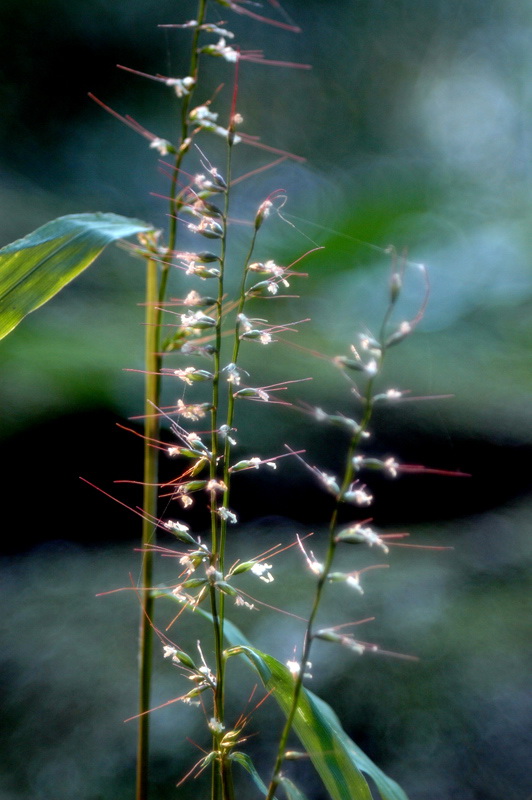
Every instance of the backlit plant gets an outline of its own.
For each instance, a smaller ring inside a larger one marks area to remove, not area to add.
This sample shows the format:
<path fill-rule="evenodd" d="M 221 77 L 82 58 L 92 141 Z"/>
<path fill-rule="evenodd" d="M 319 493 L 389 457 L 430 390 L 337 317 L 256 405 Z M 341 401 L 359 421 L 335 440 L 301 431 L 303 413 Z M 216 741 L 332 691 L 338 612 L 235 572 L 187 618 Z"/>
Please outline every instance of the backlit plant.
<path fill-rule="evenodd" d="M 188 74 L 177 76 L 150 75 L 129 67 L 123 69 L 159 84 L 178 103 L 176 139 L 168 141 L 95 99 L 98 104 L 147 139 L 169 177 L 167 232 L 155 231 L 151 225 L 110 214 L 81 214 L 60 218 L 1 250 L 0 319 L 2 336 L 90 264 L 108 242 L 136 234 L 139 242 L 129 248 L 146 266 L 144 475 L 142 569 L 137 591 L 141 607 L 139 728 L 137 763 L 137 800 L 149 796 L 149 733 L 153 658 L 164 658 L 178 667 L 186 688 L 179 700 L 201 706 L 207 719 L 208 750 L 188 775 L 209 774 L 211 800 L 233 800 L 233 771 L 244 768 L 255 782 L 257 795 L 272 800 L 280 790 L 291 800 L 305 798 L 290 776 L 289 761 L 301 754 L 311 759 L 332 800 L 363 800 L 373 797 L 365 776 L 370 776 L 383 800 L 405 800 L 406 794 L 364 755 L 346 734 L 332 709 L 308 689 L 311 651 L 316 639 L 350 650 L 354 659 L 379 648 L 359 640 L 342 626 L 318 625 L 318 612 L 326 585 L 341 584 L 361 594 L 367 571 L 386 565 L 377 564 L 345 572 L 336 567 L 337 549 L 349 544 L 363 544 L 385 557 L 398 534 L 381 534 L 371 523 L 372 493 L 364 481 L 367 471 L 378 471 L 392 478 L 423 469 L 372 455 L 371 426 L 375 406 L 402 402 L 403 392 L 383 386 L 380 375 L 389 350 L 409 336 L 422 316 L 428 293 L 425 269 L 389 252 L 390 272 L 387 307 L 378 332 L 358 334 L 345 355 L 329 357 L 330 365 L 344 374 L 352 400 L 352 416 L 300 405 L 293 380 L 264 386 L 241 364 L 244 348 L 264 348 L 265 353 L 286 345 L 279 340 L 300 321 L 269 322 L 264 316 L 264 298 L 280 301 L 303 275 L 300 265 L 317 245 L 286 266 L 277 262 L 275 253 L 261 259 L 256 253 L 262 230 L 275 219 L 285 221 L 285 193 L 275 187 L 248 215 L 249 243 L 236 258 L 231 247 L 233 187 L 244 178 L 235 165 L 235 148 L 254 146 L 274 155 L 274 162 L 301 157 L 269 146 L 245 131 L 246 122 L 239 109 L 238 74 L 245 60 L 280 68 L 308 68 L 264 58 L 260 51 L 241 51 L 221 14 L 231 12 L 296 33 L 300 31 L 276 0 L 269 0 L 271 17 L 257 5 L 240 0 L 199 0 L 194 19 L 169 25 L 191 40 Z M 242 471 L 281 470 L 288 459 L 300 465 L 330 500 L 332 509 L 325 547 L 298 536 L 261 555 L 233 561 L 231 531 L 238 522 L 238 509 L 233 507 L 233 483 Z M 251 610 L 256 605 L 241 588 L 240 577 L 248 572 L 270 585 L 274 579 L 273 556 L 294 545 L 316 582 L 302 639 L 286 664 L 253 646 L 229 619 L 232 604 Z M 287 446 L 283 452 L 263 457 L 238 436 L 238 415 L 245 401 L 271 405 L 280 402 L 312 417 L 310 424 L 332 425 L 342 430 L 345 442 L 335 475 L 309 463 L 303 452 Z M 243 658 L 287 717 L 270 764 L 255 764 L 246 749 L 243 723 L 226 704 L 227 690 L 236 656 Z M 210 634 L 184 648 L 153 625 L 154 602 L 162 596 L 210 627 Z M 179 579 L 168 588 L 153 587 L 153 559 L 173 538 L 178 540 Z M 205 98 L 202 83 L 204 62 L 215 59 L 232 90 L 228 110 L 215 110 L 223 94 Z M 420 279 L 420 310 L 411 320 L 404 319 L 398 310 L 405 270 L 416 270 Z M 186 521 L 186 510 L 195 503 L 205 503 L 210 517 L 210 530 L 197 532 Z M 161 451 L 176 462 L 177 477 L 162 485 L 158 468 Z M 180 399 L 171 407 L 161 407 L 162 382 L 180 387 Z M 222 141 L 225 150 L 223 166 L 214 166 L 209 158 L 210 136 Z M 176 509 L 169 517 L 159 515 L 159 495 L 170 496 Z M 169 278 L 179 273 L 178 300 L 169 295 Z M 291 732 L 298 736 L 303 752 L 292 750 Z M 156 545 L 157 530 L 163 538 L 164 547 Z M 325 550 L 321 561 L 312 550 Z M 265 163 L 247 177 L 269 167 Z M 193 393 L 202 384 L 201 397 Z"/>

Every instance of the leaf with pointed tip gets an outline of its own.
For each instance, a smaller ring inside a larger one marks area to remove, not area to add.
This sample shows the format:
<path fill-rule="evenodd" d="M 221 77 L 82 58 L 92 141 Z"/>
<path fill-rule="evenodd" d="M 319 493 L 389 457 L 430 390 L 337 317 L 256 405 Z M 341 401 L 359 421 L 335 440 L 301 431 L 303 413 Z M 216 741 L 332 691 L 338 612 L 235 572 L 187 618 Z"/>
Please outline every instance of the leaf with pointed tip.
<path fill-rule="evenodd" d="M 281 776 L 280 784 L 283 788 L 286 794 L 288 800 L 308 800 L 305 794 L 289 779 L 283 776 Z"/>
<path fill-rule="evenodd" d="M 110 213 L 84 213 L 61 217 L 47 223 L 21 239 L 7 245 L 0 250 L 0 339 L 13 330 L 26 315 L 43 305 L 92 263 L 106 245 L 118 239 L 153 230 L 153 226 L 136 219 L 132 219 Z"/>
<path fill-rule="evenodd" d="M 294 729 L 318 772 L 332 800 L 372 800 L 369 786 L 342 742 L 338 739 L 336 730 L 328 724 L 317 703 L 318 698 L 311 697 L 308 692 L 302 690 L 293 724 Z M 288 668 L 272 657 L 254 648 L 246 648 L 241 646 L 236 649 L 247 656 L 266 687 L 270 690 L 285 714 L 289 711 L 292 701 L 294 678 Z"/>
<path fill-rule="evenodd" d="M 249 755 L 238 751 L 231 754 L 230 759 L 235 762 L 240 764 L 251 776 L 255 784 L 264 795 L 268 793 L 268 788 L 261 778 L 253 763 L 253 762 Z M 277 800 L 277 798 L 273 799 Z"/>
<path fill-rule="evenodd" d="M 382 800 L 408 800 L 407 796 L 397 783 L 387 776 L 350 738 L 343 729 L 337 716 L 328 704 L 310 691 L 302 688 L 293 727 L 314 765 L 333 800 L 372 800 L 372 794 L 361 772 L 370 777 L 377 787 Z M 288 712 L 292 700 L 293 678 L 288 668 L 272 657 L 254 648 L 234 624 L 225 619 L 224 624 L 224 636 L 234 646 L 231 655 L 241 654 L 246 657 L 279 704 L 284 713 Z M 189 610 L 212 622 L 210 613 L 199 608 Z M 157 590 L 154 596 L 164 596 L 177 601 L 169 590 Z"/>

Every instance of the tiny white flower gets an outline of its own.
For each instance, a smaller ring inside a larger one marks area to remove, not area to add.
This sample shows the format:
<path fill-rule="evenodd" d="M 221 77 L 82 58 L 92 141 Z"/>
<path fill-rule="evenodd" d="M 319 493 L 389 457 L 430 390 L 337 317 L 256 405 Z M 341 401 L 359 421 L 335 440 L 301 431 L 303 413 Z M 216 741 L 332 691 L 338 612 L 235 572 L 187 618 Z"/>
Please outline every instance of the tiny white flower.
<path fill-rule="evenodd" d="M 264 220 L 268 217 L 271 211 L 273 204 L 270 200 L 265 200 L 259 207 L 258 211 L 258 215 L 260 215 Z"/>
<path fill-rule="evenodd" d="M 200 706 L 201 702 L 198 700 L 193 699 L 192 697 L 186 696 L 182 698 L 182 702 L 188 705 L 193 706 Z"/>
<path fill-rule="evenodd" d="M 364 538 L 365 542 L 371 547 L 375 546 L 381 549 L 385 554 L 389 553 L 389 548 L 384 542 L 382 538 L 374 531 L 370 528 L 366 526 L 361 526 L 359 525 L 354 527 L 356 527 L 356 531 L 360 536 Z"/>
<path fill-rule="evenodd" d="M 340 488 L 334 476 L 329 475 L 325 473 L 318 471 L 318 475 L 321 481 L 327 490 L 334 494 L 338 494 L 340 492 Z"/>
<path fill-rule="evenodd" d="M 229 442 L 233 446 L 237 445 L 237 441 L 229 435 L 231 431 L 235 429 L 229 427 L 229 426 L 225 424 L 220 426 L 219 430 L 219 434 Z"/>
<path fill-rule="evenodd" d="M 177 521 L 173 521 L 169 520 L 164 523 L 164 527 L 170 530 L 178 532 L 186 532 L 189 530 L 189 526 L 183 523 Z"/>
<path fill-rule="evenodd" d="M 198 224 L 189 223 L 186 228 L 192 232 L 197 233 L 212 232 L 217 233 L 219 228 L 218 223 L 211 219 L 204 216 Z M 202 265 L 194 265 L 196 269 Z M 187 274 L 189 274 L 190 266 L 187 270 Z"/>
<path fill-rule="evenodd" d="M 369 506 L 373 501 L 373 496 L 363 488 L 358 488 L 352 490 L 345 493 L 344 499 L 350 502 L 360 506 Z"/>
<path fill-rule="evenodd" d="M 169 148 L 171 147 L 171 143 L 169 141 L 156 137 L 150 142 L 149 148 L 156 149 L 163 157 L 169 153 Z"/>
<path fill-rule="evenodd" d="M 400 399 L 402 396 L 402 392 L 396 389 L 390 389 L 386 391 L 386 395 L 387 399 L 393 400 L 396 399 Z"/>
<path fill-rule="evenodd" d="M 365 593 L 364 592 L 360 584 L 359 577 L 356 573 L 349 576 L 345 581 L 347 585 L 356 590 L 361 594 Z"/>
<path fill-rule="evenodd" d="M 200 105 L 191 111 L 189 116 L 191 120 L 198 122 L 205 121 L 212 122 L 216 122 L 218 117 L 218 113 L 210 111 L 209 107 L 206 105 Z"/>
<path fill-rule="evenodd" d="M 227 521 L 232 524 L 236 524 L 238 520 L 237 521 L 237 516 L 235 513 L 224 507 L 219 507 L 217 510 L 218 515 L 223 519 Z"/>
<path fill-rule="evenodd" d="M 189 94 L 191 90 L 195 83 L 195 78 L 188 76 L 182 79 L 176 78 L 170 78 L 165 81 L 165 85 L 174 89 L 178 98 L 181 98 Z"/>
<path fill-rule="evenodd" d="M 384 461 L 384 470 L 390 477 L 395 478 L 398 476 L 399 464 L 392 456 Z"/>
<path fill-rule="evenodd" d="M 361 655 L 366 651 L 366 646 L 362 644 L 353 638 L 349 636 L 341 637 L 341 644 L 357 654 Z"/>
<path fill-rule="evenodd" d="M 196 567 L 193 560 L 186 554 L 179 559 L 179 563 L 184 567 L 186 573 L 190 575 L 195 571 Z"/>
<path fill-rule="evenodd" d="M 201 297 L 197 291 L 193 290 L 189 292 L 184 300 L 184 305 L 190 306 L 197 305 L 201 301 Z"/>
<path fill-rule="evenodd" d="M 264 269 L 276 277 L 280 277 L 284 274 L 284 269 L 281 265 L 280 267 L 274 260 L 270 259 L 264 263 Z"/>
<path fill-rule="evenodd" d="M 372 377 L 376 375 L 378 371 L 378 365 L 376 360 L 374 359 L 373 359 L 367 363 L 364 368 L 366 373 Z"/>
<path fill-rule="evenodd" d="M 185 418 L 195 421 L 205 416 L 205 409 L 198 405 L 193 404 L 191 405 L 186 405 L 180 398 L 177 402 L 176 409 L 178 413 Z"/>
<path fill-rule="evenodd" d="M 223 492 L 227 490 L 226 484 L 221 480 L 212 479 L 208 481 L 208 482 L 205 488 L 207 492 L 208 491 Z"/>
<path fill-rule="evenodd" d="M 238 387 L 241 383 L 241 376 L 243 372 L 246 375 L 250 374 L 248 373 L 240 367 L 235 364 L 231 362 L 222 369 L 222 373 L 223 372 L 227 373 L 227 381 Z M 226 426 L 222 426 L 220 430 L 225 427 Z"/>
<path fill-rule="evenodd" d="M 167 645 L 163 645 L 163 650 L 164 658 L 168 658 L 172 657 L 172 658 L 177 654 L 177 650 L 175 647 Z"/>
<path fill-rule="evenodd" d="M 249 610 L 253 610 L 255 609 L 255 605 L 244 600 L 244 598 L 239 595 L 237 595 L 235 599 L 235 604 L 240 607 L 245 607 L 249 609 Z"/>
<path fill-rule="evenodd" d="M 287 666 L 294 678 L 298 676 L 300 672 L 301 668 L 300 664 L 294 660 L 290 660 L 286 662 Z M 305 665 L 304 678 L 312 678 L 312 676 L 308 670 L 310 670 L 312 666 L 311 662 L 307 661 Z"/>
<path fill-rule="evenodd" d="M 192 312 L 188 312 L 190 313 L 180 315 L 181 319 L 181 325 L 187 327 L 192 327 L 197 320 L 196 313 Z"/>
<path fill-rule="evenodd" d="M 225 60 L 229 62 L 236 62 L 238 58 L 238 51 L 231 47 L 226 44 L 225 40 L 222 36 L 216 45 L 211 46 L 211 52 L 220 56 Z"/>
<path fill-rule="evenodd" d="M 192 385 L 193 382 L 190 377 L 195 371 L 195 367 L 186 367 L 188 368 L 174 370 L 174 375 L 183 381 L 188 385 Z"/>
<path fill-rule="evenodd" d="M 273 566 L 265 563 L 255 563 L 251 568 L 251 572 L 265 582 L 270 583 L 274 581 L 274 578 L 270 571 Z"/>
<path fill-rule="evenodd" d="M 237 317 L 240 326 L 245 332 L 252 330 L 253 326 L 251 322 L 245 314 L 240 313 Z"/>
<path fill-rule="evenodd" d="M 188 603 L 189 599 L 186 594 L 182 591 L 181 586 L 176 586 L 172 591 L 172 595 L 180 602 L 184 603 Z"/>
<path fill-rule="evenodd" d="M 224 29 L 214 24 L 210 23 L 206 23 L 201 26 L 202 30 L 209 33 L 213 33 L 230 38 L 234 38 L 234 33 L 226 29 Z"/>

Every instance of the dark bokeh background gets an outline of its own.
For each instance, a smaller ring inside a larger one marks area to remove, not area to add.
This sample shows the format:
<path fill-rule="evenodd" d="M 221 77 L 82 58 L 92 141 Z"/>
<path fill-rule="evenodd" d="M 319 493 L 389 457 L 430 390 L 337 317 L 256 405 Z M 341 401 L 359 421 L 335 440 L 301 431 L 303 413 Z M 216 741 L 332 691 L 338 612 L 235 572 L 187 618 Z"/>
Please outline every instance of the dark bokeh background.
<path fill-rule="evenodd" d="M 419 654 L 419 664 L 367 657 L 357 660 L 329 649 L 316 650 L 314 687 L 341 708 L 343 722 L 362 747 L 404 784 L 412 800 L 524 800 L 532 794 L 527 757 L 530 745 L 526 647 L 530 580 L 531 324 L 532 272 L 530 260 L 532 13 L 526 4 L 504 0 L 360 2 L 286 0 L 285 7 L 304 29 L 299 37 L 224 12 L 243 48 L 263 47 L 267 57 L 313 63 L 312 73 L 242 65 L 239 103 L 247 132 L 307 158 L 305 165 L 285 164 L 239 185 L 232 216 L 248 220 L 264 196 L 282 186 L 290 196 L 286 212 L 296 229 L 275 220 L 264 229 L 259 255 L 289 264 L 315 242 L 325 247 L 301 264 L 310 276 L 292 287 L 303 297 L 258 309 L 280 322 L 311 317 L 298 333 L 297 344 L 331 355 L 345 351 L 361 330 L 376 328 L 385 301 L 389 243 L 429 267 L 431 302 L 417 333 L 389 357 L 387 385 L 410 389 L 414 395 L 453 394 L 451 399 L 390 409 L 376 419 L 375 448 L 402 460 L 471 473 L 471 479 L 412 477 L 376 483 L 375 519 L 385 530 L 411 529 L 414 542 L 454 546 L 453 552 L 393 550 L 390 569 L 367 574 L 363 599 L 330 591 L 326 621 L 377 616 L 366 636 L 386 649 Z M 138 499 L 113 480 L 141 477 L 140 441 L 115 426 L 142 409 L 142 378 L 126 371 L 142 367 L 142 265 L 116 248 L 1 343 L 0 428 L 3 458 L 3 686 L 6 708 L 0 792 L 7 800 L 130 797 L 135 725 L 120 722 L 135 711 L 135 599 L 127 593 L 94 600 L 95 593 L 128 584 L 128 573 L 138 574 L 138 556 L 132 552 L 139 529 L 133 517 L 79 481 L 80 474 L 133 505 Z M 7 243 L 53 217 L 78 211 L 113 211 L 165 225 L 166 205 L 152 193 L 164 194 L 167 182 L 146 142 L 87 100 L 88 90 L 162 137 L 173 137 L 176 105 L 164 87 L 115 69 L 117 62 L 151 73 L 185 74 L 187 33 L 156 28 L 157 24 L 193 17 L 193 2 L 4 1 L 0 6 L 0 144 L 1 198 L 0 241 Z M 246 526 L 231 545 L 241 558 L 324 525 L 329 510 L 304 470 L 286 464 L 264 482 L 242 475 L 238 508 Z M 292 409 L 246 405 L 237 423 L 244 453 L 277 454 L 284 443 L 308 449 L 308 459 L 327 470 L 336 470 L 341 438 Z M 272 350 L 249 346 L 248 367 L 262 385 L 314 375 L 314 381 L 294 386 L 290 399 L 352 414 L 348 388 L 334 368 L 278 343 Z M 181 707 L 171 706 L 154 717 L 157 797 L 175 797 L 175 782 L 199 756 L 187 742 Z M 237 620 L 263 648 L 289 659 L 299 629 L 263 612 Z M 310 582 L 303 577 L 296 554 L 278 559 L 275 604 L 304 615 Z M 227 107 L 233 77 L 228 65 L 212 62 L 205 98 L 224 80 L 218 108 Z M 156 703 L 183 691 L 166 663 L 161 665 Z M 236 175 L 268 162 L 264 154 L 237 148 Z M 415 307 L 423 287 L 414 268 L 406 287 L 405 316 Z M 268 764 L 266 734 L 252 740 L 259 764 Z M 359 568 L 373 554 L 345 553 L 346 569 Z M 234 254 L 246 242 L 247 228 L 234 224 Z M 205 154 L 219 165 L 220 146 L 206 137 Z M 305 773 L 309 798 L 321 798 L 315 779 Z M 173 295 L 188 290 L 176 275 Z M 205 521 L 198 511 L 190 519 L 199 530 Z M 174 403 L 180 388 L 169 387 L 167 400 Z M 174 580 L 168 564 L 159 579 Z"/>

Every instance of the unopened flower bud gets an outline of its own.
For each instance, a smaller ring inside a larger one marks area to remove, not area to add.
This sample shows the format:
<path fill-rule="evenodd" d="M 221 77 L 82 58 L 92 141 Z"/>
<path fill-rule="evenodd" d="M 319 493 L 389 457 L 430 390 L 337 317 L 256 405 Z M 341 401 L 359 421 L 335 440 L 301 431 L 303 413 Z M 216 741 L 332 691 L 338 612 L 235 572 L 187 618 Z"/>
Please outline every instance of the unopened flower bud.
<path fill-rule="evenodd" d="M 365 369 L 363 362 L 343 356 L 336 356 L 333 360 L 334 363 L 341 368 L 345 368 L 357 371 L 364 371 Z"/>
<path fill-rule="evenodd" d="M 255 219 L 255 230 L 259 230 L 262 225 L 264 221 L 269 215 L 271 210 L 272 204 L 271 200 L 265 200 L 259 207 Z"/>
<path fill-rule="evenodd" d="M 398 328 L 386 341 L 384 346 L 389 347 L 397 344 L 404 340 L 413 330 L 412 324 L 407 321 L 403 321 Z"/>
<path fill-rule="evenodd" d="M 402 287 L 402 280 L 401 276 L 399 272 L 393 272 L 390 282 L 390 301 L 393 305 L 397 301 Z"/>

